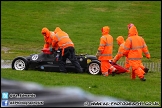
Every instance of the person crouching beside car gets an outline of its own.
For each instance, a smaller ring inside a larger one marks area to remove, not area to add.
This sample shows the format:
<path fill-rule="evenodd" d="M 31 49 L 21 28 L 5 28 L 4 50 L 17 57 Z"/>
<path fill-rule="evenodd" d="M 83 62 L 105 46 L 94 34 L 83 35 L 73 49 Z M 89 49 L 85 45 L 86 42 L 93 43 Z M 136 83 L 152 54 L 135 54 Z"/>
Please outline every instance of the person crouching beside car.
<path fill-rule="evenodd" d="M 52 48 L 57 48 L 60 52 L 60 54 L 58 60 L 60 72 L 62 72 L 66 73 L 67 71 L 65 67 L 67 57 L 70 60 L 75 67 L 77 71 L 77 72 L 82 73 L 83 71 L 75 55 L 75 51 L 74 44 L 70 38 L 69 37 L 67 33 L 63 31 L 58 27 L 55 28 L 54 32 L 49 31 L 46 27 L 44 27 L 41 32 L 44 36 L 45 41 L 44 48 L 50 48 L 48 47 L 52 46 Z"/>

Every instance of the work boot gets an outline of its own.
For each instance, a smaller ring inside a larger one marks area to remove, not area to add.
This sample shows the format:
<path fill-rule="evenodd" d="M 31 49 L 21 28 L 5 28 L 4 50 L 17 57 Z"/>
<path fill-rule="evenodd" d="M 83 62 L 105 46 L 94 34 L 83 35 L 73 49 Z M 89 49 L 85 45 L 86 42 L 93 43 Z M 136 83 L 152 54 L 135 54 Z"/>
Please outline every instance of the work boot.
<path fill-rule="evenodd" d="M 117 72 L 117 70 L 116 70 L 112 72 L 112 76 L 116 76 L 115 75 Z"/>
<path fill-rule="evenodd" d="M 104 72 L 103 74 L 102 72 L 103 76 L 107 77 L 108 76 L 108 72 Z"/>
<path fill-rule="evenodd" d="M 144 77 L 139 80 L 143 81 L 146 81 L 146 79 Z"/>
<path fill-rule="evenodd" d="M 148 68 L 144 68 L 144 72 L 147 73 L 148 73 L 149 69 Z"/>

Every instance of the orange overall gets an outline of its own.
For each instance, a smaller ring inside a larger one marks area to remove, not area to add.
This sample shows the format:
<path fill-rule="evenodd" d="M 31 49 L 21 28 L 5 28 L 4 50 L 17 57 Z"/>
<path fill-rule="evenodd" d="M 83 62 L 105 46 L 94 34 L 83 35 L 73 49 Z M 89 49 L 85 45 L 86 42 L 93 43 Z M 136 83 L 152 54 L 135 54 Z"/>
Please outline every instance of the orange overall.
<path fill-rule="evenodd" d="M 136 27 L 134 26 L 133 26 L 129 29 L 128 36 L 128 37 L 125 42 L 124 47 L 123 54 L 128 57 L 128 61 L 130 66 L 132 67 L 132 71 L 131 78 L 134 79 L 135 79 L 137 75 L 140 79 L 144 78 L 144 74 L 145 72 L 141 69 L 140 64 L 141 66 L 142 53 L 144 52 L 145 55 L 149 60 L 150 56 L 150 55 L 146 44 L 143 38 L 139 36 L 138 37 L 138 32 Z"/>
<path fill-rule="evenodd" d="M 83 72 L 82 68 L 77 60 L 76 56 L 75 55 L 75 50 L 74 45 L 71 39 L 70 39 L 68 34 L 60 29 L 59 27 L 55 27 L 57 28 L 53 31 L 55 32 L 51 32 L 45 27 L 44 27 L 41 32 L 44 36 L 45 41 L 44 48 L 49 48 L 51 45 L 53 49 L 58 50 L 61 52 L 58 55 L 58 62 L 60 70 L 60 72 L 65 72 L 65 73 L 67 72 L 66 67 L 66 59 L 68 58 L 72 63 L 75 67 L 76 71 L 81 73 Z"/>
<path fill-rule="evenodd" d="M 124 46 L 125 42 L 123 36 L 118 36 L 116 39 L 117 42 L 119 46 L 118 51 L 118 52 L 114 58 L 114 61 L 112 61 L 116 63 L 123 55 L 122 53 L 124 49 Z M 124 66 L 127 70 L 128 73 L 129 71 L 130 66 L 129 63 L 128 58 L 126 55 L 125 60 L 125 65 Z M 142 63 L 140 65 L 141 69 L 145 70 L 143 69 L 145 68 Z"/>
<path fill-rule="evenodd" d="M 101 62 L 101 71 L 104 76 L 108 76 L 108 74 L 110 74 L 115 71 L 116 71 L 116 68 L 112 66 L 109 62 L 109 60 L 112 60 L 113 44 L 113 37 L 109 34 L 110 28 L 108 26 L 104 26 L 101 31 L 102 31 L 102 35 L 100 39 L 100 42 L 96 56 Z"/>
<path fill-rule="evenodd" d="M 52 36 L 54 36 L 54 32 L 49 31 L 48 28 L 44 27 L 41 32 L 44 36 L 44 39 L 45 43 L 43 49 L 48 48 L 52 45 Z"/>
<path fill-rule="evenodd" d="M 56 48 L 62 49 L 62 57 L 64 54 L 64 49 L 68 47 L 74 47 L 74 44 L 73 43 L 66 32 L 62 31 L 59 27 L 56 27 L 55 31 L 54 29 L 55 36 L 52 37 L 52 46 L 54 47 L 58 47 Z"/>

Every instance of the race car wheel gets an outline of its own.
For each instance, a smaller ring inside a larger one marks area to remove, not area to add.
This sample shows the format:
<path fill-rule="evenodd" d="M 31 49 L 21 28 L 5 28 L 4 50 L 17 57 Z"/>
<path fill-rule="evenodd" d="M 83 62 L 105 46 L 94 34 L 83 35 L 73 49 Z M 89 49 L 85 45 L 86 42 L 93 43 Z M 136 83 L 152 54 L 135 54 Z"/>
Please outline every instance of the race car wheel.
<path fill-rule="evenodd" d="M 89 63 L 88 68 L 88 72 L 93 75 L 101 74 L 100 69 L 100 63 L 97 61 L 93 61 Z"/>
<path fill-rule="evenodd" d="M 26 58 L 20 57 L 15 58 L 12 62 L 12 69 L 19 70 L 27 70 L 28 68 L 28 62 Z"/>

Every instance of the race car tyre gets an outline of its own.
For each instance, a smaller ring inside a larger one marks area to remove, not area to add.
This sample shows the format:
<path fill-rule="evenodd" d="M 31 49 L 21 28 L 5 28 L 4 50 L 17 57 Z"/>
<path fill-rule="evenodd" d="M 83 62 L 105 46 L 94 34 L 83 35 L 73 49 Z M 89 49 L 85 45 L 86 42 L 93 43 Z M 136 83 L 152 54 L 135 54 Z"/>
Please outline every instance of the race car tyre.
<path fill-rule="evenodd" d="M 28 70 L 28 62 L 26 58 L 22 57 L 19 57 L 15 58 L 12 62 L 12 69 L 19 70 Z"/>
<path fill-rule="evenodd" d="M 93 61 L 89 63 L 88 68 L 88 72 L 93 75 L 97 75 L 101 74 L 100 67 L 100 63 L 97 61 Z"/>

